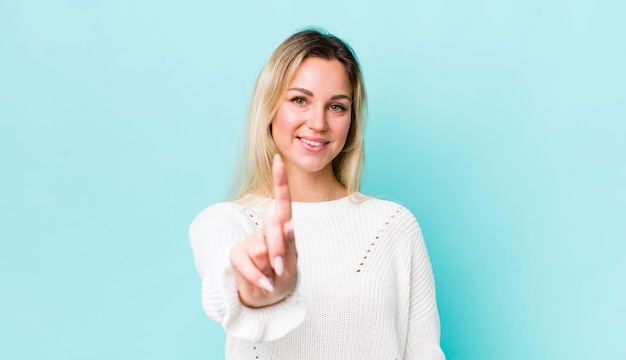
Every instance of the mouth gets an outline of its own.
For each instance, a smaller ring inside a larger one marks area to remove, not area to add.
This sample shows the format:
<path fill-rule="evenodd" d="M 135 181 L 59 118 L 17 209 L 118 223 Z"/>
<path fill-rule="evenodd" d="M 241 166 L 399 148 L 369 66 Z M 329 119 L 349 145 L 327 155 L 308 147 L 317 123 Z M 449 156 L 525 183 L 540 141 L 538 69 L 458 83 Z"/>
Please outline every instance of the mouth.
<path fill-rule="evenodd" d="M 323 140 L 325 139 L 306 137 L 298 137 L 298 139 L 308 145 L 317 147 L 320 146 L 325 145 L 329 143 L 329 141 Z"/>
<path fill-rule="evenodd" d="M 309 151 L 317 152 L 321 151 L 326 148 L 326 145 L 331 142 L 321 138 L 310 137 L 306 136 L 308 137 L 297 137 L 297 138 L 305 149 Z"/>

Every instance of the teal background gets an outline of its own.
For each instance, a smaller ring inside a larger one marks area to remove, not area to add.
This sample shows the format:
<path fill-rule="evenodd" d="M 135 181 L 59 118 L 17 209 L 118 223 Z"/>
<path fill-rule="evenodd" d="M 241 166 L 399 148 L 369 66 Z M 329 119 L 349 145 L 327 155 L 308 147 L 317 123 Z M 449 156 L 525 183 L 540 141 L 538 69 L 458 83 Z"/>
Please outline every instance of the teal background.
<path fill-rule="evenodd" d="M 624 1 L 346 1 L 286 2 L 237 1 L 216 3 L 207 1 L 2 1 L 0 5 L 0 359 L 222 359 L 224 333 L 201 312 L 199 284 L 187 238 L 187 226 L 201 209 L 223 198 L 234 162 L 249 96 L 256 76 L 274 48 L 292 32 L 306 25 L 320 25 L 348 41 L 360 57 L 369 93 L 365 192 L 402 202 L 416 214 L 424 230 L 435 274 L 442 327 L 442 346 L 449 359 L 626 359 L 623 343 L 625 318 L 626 125 Z"/>

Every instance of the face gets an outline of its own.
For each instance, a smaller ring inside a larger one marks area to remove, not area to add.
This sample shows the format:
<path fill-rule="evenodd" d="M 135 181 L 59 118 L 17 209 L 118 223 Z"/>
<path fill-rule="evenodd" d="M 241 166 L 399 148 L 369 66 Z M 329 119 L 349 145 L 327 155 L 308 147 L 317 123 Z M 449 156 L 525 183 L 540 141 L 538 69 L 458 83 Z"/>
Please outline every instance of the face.
<path fill-rule="evenodd" d="M 348 75 L 342 63 L 336 60 L 328 60 L 316 57 L 309 57 L 302 62 L 289 85 L 284 98 L 272 122 L 272 135 L 275 143 L 285 162 L 289 176 L 293 176 L 297 172 L 304 174 L 318 174 L 330 171 L 332 174 L 332 161 L 341 151 L 345 144 L 351 120 L 352 89 Z"/>

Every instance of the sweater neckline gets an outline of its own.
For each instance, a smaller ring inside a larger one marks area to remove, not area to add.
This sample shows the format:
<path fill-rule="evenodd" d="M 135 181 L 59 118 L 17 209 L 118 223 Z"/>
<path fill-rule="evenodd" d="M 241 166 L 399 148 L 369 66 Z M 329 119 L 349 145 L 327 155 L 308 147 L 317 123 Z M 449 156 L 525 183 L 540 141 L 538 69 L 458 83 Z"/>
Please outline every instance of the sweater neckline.
<path fill-rule="evenodd" d="M 292 218 L 299 218 L 323 216 L 339 213 L 353 208 L 363 201 L 353 200 L 353 198 L 365 198 L 361 193 L 356 193 L 338 199 L 318 202 L 292 202 Z M 257 195 L 250 195 L 253 203 L 259 204 L 263 208 L 265 209 L 265 213 L 269 214 L 274 212 L 274 208 L 275 200 L 272 198 L 268 198 Z"/>
<path fill-rule="evenodd" d="M 320 216 L 337 213 L 353 208 L 356 204 L 351 201 L 349 195 L 335 200 L 316 202 L 292 202 L 292 216 L 295 218 L 316 216 Z M 272 207 L 274 202 L 272 199 Z"/>

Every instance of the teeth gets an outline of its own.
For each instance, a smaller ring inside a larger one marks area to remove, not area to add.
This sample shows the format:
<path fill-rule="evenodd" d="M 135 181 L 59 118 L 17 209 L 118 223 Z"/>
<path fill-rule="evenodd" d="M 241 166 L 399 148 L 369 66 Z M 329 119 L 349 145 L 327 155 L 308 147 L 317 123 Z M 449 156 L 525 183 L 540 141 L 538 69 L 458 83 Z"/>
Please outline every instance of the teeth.
<path fill-rule="evenodd" d="M 311 145 L 312 146 L 320 146 L 325 144 L 326 143 L 314 141 L 302 138 L 300 139 L 307 144 Z"/>

